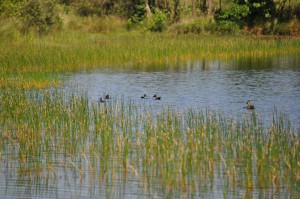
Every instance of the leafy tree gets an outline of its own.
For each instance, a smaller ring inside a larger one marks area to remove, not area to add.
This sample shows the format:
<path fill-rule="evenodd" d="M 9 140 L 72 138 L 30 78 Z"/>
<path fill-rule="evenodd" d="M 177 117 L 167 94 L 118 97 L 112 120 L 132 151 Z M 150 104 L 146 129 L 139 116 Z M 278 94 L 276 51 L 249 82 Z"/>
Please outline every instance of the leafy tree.
<path fill-rule="evenodd" d="M 145 0 L 133 0 L 132 5 L 133 5 L 129 12 L 130 14 L 129 21 L 130 25 L 136 25 L 143 21 L 146 17 L 146 11 Z"/>
<path fill-rule="evenodd" d="M 174 9 L 173 14 L 174 12 L 173 17 L 173 21 L 175 22 L 179 21 L 180 17 L 180 1 L 178 0 L 174 0 Z"/>
<path fill-rule="evenodd" d="M 155 14 L 152 15 L 149 22 L 149 30 L 155 32 L 162 32 L 165 28 L 166 30 L 167 24 L 167 18 L 166 14 L 159 10 L 156 10 Z"/>
<path fill-rule="evenodd" d="M 217 10 L 219 11 L 214 14 L 214 17 L 217 22 L 219 26 L 219 30 L 223 31 L 227 31 L 229 32 L 238 30 L 241 26 L 243 26 L 245 22 L 244 22 L 250 13 L 249 7 L 246 5 L 233 4 L 230 8 L 223 10 Z"/>
<path fill-rule="evenodd" d="M 2 16 L 15 17 L 19 14 L 19 10 L 26 2 L 26 0 L 0 0 L 0 16 Z"/>
<path fill-rule="evenodd" d="M 240 5 L 244 5 L 248 7 L 250 12 L 245 19 L 248 25 L 248 26 L 252 27 L 257 24 L 261 24 L 267 22 L 267 21 L 271 21 L 274 19 L 275 15 L 276 8 L 275 5 L 274 0 L 237 0 L 237 3 Z"/>
<path fill-rule="evenodd" d="M 31 0 L 21 8 L 20 12 L 20 16 L 22 23 L 21 28 L 21 32 L 26 33 L 32 30 L 39 34 L 44 34 L 50 32 L 50 31 L 60 27 L 62 23 L 60 18 L 55 8 L 55 4 L 53 1 L 47 0 L 44 1 L 40 0 Z"/>

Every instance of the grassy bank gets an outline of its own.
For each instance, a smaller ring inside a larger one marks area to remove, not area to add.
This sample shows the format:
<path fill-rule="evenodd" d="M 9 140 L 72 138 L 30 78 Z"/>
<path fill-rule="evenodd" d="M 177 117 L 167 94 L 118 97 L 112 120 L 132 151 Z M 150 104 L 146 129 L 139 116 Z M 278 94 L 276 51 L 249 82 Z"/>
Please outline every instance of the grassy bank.
<path fill-rule="evenodd" d="M 29 179 L 60 179 L 60 169 L 75 171 L 83 180 L 86 172 L 90 173 L 88 181 L 101 184 L 105 182 L 113 187 L 115 182 L 126 184 L 127 178 L 136 180 L 137 186 L 150 194 L 160 192 L 171 194 L 175 192 L 197 195 L 203 189 L 208 189 L 221 185 L 213 183 L 221 179 L 224 193 L 237 189 L 252 190 L 260 190 L 267 194 L 271 190 L 280 190 L 283 186 L 289 194 L 294 192 L 299 193 L 300 177 L 299 152 L 300 148 L 299 133 L 292 129 L 288 120 L 282 115 L 274 112 L 273 123 L 270 127 L 266 128 L 254 113 L 238 121 L 228 118 L 221 114 L 211 111 L 203 112 L 193 109 L 179 112 L 174 109 L 167 107 L 154 114 L 148 106 L 122 100 L 111 101 L 104 103 L 92 101 L 85 95 L 66 94 L 60 91 L 47 91 L 34 93 L 22 90 L 10 89 L 1 91 L 0 132 L 0 156 L 6 163 L 0 166 L 8 172 L 5 176 L 17 175 L 29 177 Z"/>
<path fill-rule="evenodd" d="M 145 32 L 129 32 L 106 34 L 97 34 L 69 31 L 52 34 L 52 35 L 41 37 L 29 36 L 20 36 L 12 40 L 2 40 L 0 48 L 0 64 L 1 68 L 0 75 L 0 87 L 7 87 L 9 86 L 31 88 L 29 87 L 44 87 L 59 83 L 58 74 L 104 67 L 141 67 L 153 64 L 166 65 L 169 63 L 183 62 L 197 59 L 207 58 L 228 59 L 240 57 L 252 57 L 274 56 L 299 53 L 300 47 L 300 38 L 288 38 L 266 37 L 257 38 L 250 36 L 241 36 L 195 35 L 191 34 L 185 35 L 177 35 L 164 33 L 160 34 Z"/>

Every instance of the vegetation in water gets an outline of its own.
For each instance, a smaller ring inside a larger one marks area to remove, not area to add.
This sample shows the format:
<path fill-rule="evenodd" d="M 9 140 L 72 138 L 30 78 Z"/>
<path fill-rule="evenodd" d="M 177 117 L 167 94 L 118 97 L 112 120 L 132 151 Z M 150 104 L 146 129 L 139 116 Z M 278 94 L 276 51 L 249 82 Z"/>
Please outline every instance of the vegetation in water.
<path fill-rule="evenodd" d="M 256 38 L 244 36 L 239 37 L 225 36 L 216 36 L 181 35 L 165 34 L 142 33 L 138 32 L 111 34 L 95 34 L 72 32 L 62 32 L 45 37 L 37 38 L 27 36 L 21 38 L 14 42 L 6 41 L 2 41 L 0 48 L 0 87 L 9 87 L 40 88 L 58 84 L 60 80 L 58 75 L 81 70 L 88 70 L 101 67 L 146 67 L 150 65 L 164 65 L 167 67 L 176 63 L 202 59 L 226 59 L 242 57 L 256 57 L 273 56 L 299 53 L 300 45 L 300 40 L 296 38 L 284 39 L 276 40 L 272 38 Z"/>
<path fill-rule="evenodd" d="M 59 169 L 63 168 L 77 173 L 84 179 L 86 170 L 90 173 L 89 182 L 99 183 L 104 182 L 112 184 L 116 178 L 126 184 L 126 178 L 135 179 L 138 185 L 147 193 L 163 192 L 171 195 L 174 191 L 191 195 L 199 193 L 205 187 L 209 189 L 216 185 L 212 182 L 222 179 L 225 197 L 228 190 L 244 189 L 248 191 L 256 189 L 268 193 L 269 190 L 285 188 L 289 194 L 299 193 L 300 181 L 300 146 L 299 133 L 292 128 L 286 116 L 275 112 L 272 124 L 268 127 L 264 126 L 255 112 L 240 120 L 229 118 L 222 114 L 207 110 L 206 112 L 190 109 L 180 112 L 173 108 L 166 107 L 157 112 L 147 105 L 123 100 L 108 100 L 105 104 L 90 100 L 86 95 L 66 94 L 59 90 L 37 92 L 14 89 L 3 89 L 0 95 L 1 106 L 0 117 L 0 156 L 7 163 L 3 166 L 11 175 L 15 173 L 32 179 L 46 178 L 55 179 L 59 178 Z"/>
<path fill-rule="evenodd" d="M 65 93 L 58 90 L 38 91 L 30 88 L 42 88 L 59 85 L 63 74 L 102 67 L 137 67 L 142 70 L 150 65 L 159 65 L 165 67 L 173 67 L 175 63 L 211 58 L 226 59 L 245 57 L 258 57 L 284 55 L 299 55 L 300 41 L 298 37 L 284 37 L 280 35 L 299 36 L 299 4 L 291 0 L 235 1 L 195 0 L 182 2 L 177 0 L 166 1 L 130 0 L 99 1 L 51 0 L 1 0 L 0 6 L 0 156 L 3 161 L 0 165 L 8 175 L 16 174 L 33 179 L 48 178 L 59 179 L 60 168 L 78 173 L 82 179 L 86 170 L 90 172 L 89 181 L 96 183 L 108 182 L 115 183 L 114 179 L 120 179 L 125 184 L 127 178 L 135 179 L 138 185 L 147 193 L 155 193 L 157 190 L 171 195 L 176 191 L 193 196 L 204 188 L 213 188 L 215 179 L 222 179 L 225 198 L 227 191 L 242 188 L 250 191 L 254 189 L 264 190 L 286 188 L 290 194 L 299 192 L 300 182 L 299 132 L 292 128 L 286 117 L 276 112 L 271 127 L 264 127 L 256 113 L 237 121 L 212 111 L 203 112 L 193 109 L 181 111 L 165 107 L 154 113 L 152 108 L 145 105 L 123 100 L 110 101 L 106 103 L 90 101 L 86 94 Z"/>

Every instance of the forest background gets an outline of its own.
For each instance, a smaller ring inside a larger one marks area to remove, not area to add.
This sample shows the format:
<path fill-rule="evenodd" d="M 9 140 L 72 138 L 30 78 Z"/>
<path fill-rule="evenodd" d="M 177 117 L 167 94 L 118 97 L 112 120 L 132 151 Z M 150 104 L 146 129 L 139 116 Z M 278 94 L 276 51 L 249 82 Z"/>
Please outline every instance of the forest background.
<path fill-rule="evenodd" d="M 102 32 L 137 30 L 160 32 L 210 34 L 239 33 L 257 35 L 285 35 L 300 36 L 300 0 L 0 0 L 0 39 L 13 39 L 21 35 L 30 33 L 31 34 L 43 35 L 63 30 L 79 30 L 93 33 Z"/>

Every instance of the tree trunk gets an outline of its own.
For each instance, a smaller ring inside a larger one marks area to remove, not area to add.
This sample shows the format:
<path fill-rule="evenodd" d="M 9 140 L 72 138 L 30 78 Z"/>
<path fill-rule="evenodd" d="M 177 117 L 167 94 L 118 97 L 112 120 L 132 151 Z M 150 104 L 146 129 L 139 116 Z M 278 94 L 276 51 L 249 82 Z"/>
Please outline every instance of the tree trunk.
<path fill-rule="evenodd" d="M 208 16 L 211 16 L 213 13 L 213 0 L 208 0 Z"/>
<path fill-rule="evenodd" d="M 179 10 L 179 6 L 180 0 L 174 0 L 174 14 L 173 21 L 175 22 L 179 21 L 180 16 L 178 15 L 180 15 Z"/>
<path fill-rule="evenodd" d="M 148 0 L 146 0 L 145 3 L 146 15 L 148 19 L 152 16 L 152 13 L 149 5 Z"/>
<path fill-rule="evenodd" d="M 188 5 L 188 0 L 184 0 L 184 6 L 187 7 Z"/>
<path fill-rule="evenodd" d="M 192 0 L 192 15 L 195 16 L 196 15 L 196 11 L 195 0 Z"/>
<path fill-rule="evenodd" d="M 207 9 L 206 2 L 206 0 L 202 0 L 201 9 L 203 13 L 206 13 Z"/>

